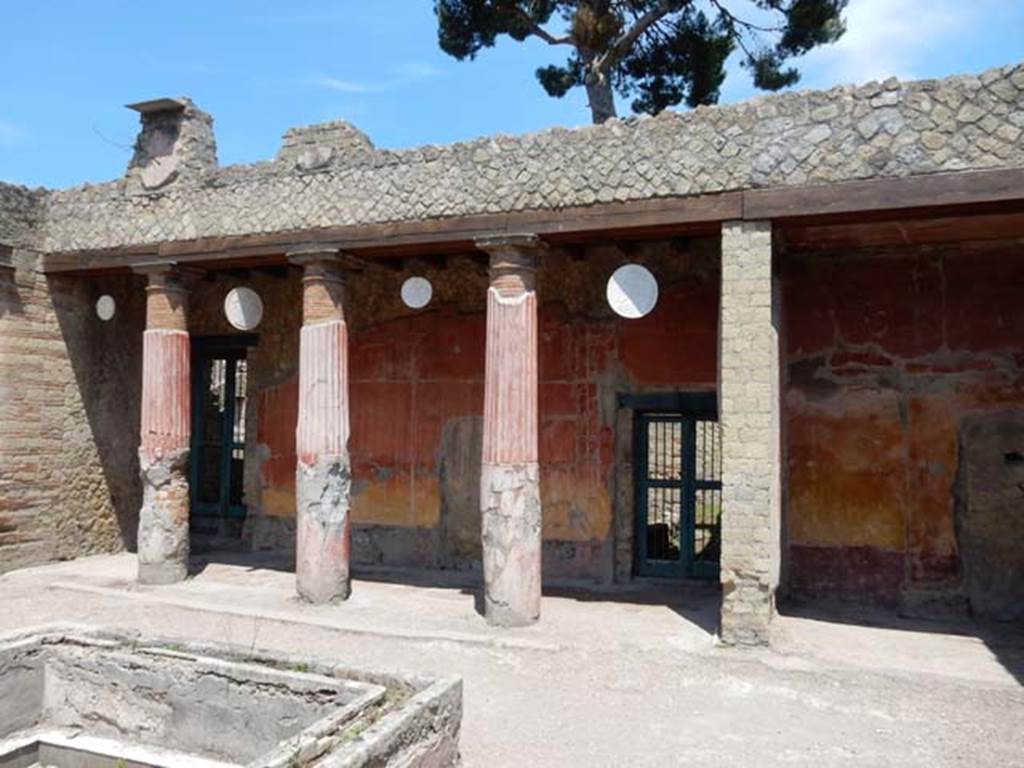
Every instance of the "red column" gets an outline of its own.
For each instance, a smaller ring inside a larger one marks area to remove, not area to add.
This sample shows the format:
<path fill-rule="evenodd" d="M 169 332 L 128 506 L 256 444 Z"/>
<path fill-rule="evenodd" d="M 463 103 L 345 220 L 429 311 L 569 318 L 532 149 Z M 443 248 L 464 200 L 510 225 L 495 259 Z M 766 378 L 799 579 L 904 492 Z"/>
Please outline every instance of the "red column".
<path fill-rule="evenodd" d="M 535 289 L 535 262 L 540 243 L 534 235 L 507 235 L 479 240 L 476 245 L 490 255 L 490 286 L 488 292 L 481 500 L 485 614 L 490 624 L 514 627 L 531 623 L 539 619 L 541 594 L 541 550 L 542 540 L 538 461 L 538 419 L 537 308 Z"/>
<path fill-rule="evenodd" d="M 187 471 L 190 440 L 191 411 L 190 404 L 190 342 L 187 327 L 187 293 L 180 273 L 171 262 L 140 266 L 136 270 L 148 275 L 146 321 L 143 343 L 143 373 L 139 456 L 143 486 L 143 499 L 138 526 L 138 581 L 147 584 L 166 584 L 183 580 L 187 574 L 189 551 L 189 485 Z"/>
<path fill-rule="evenodd" d="M 297 514 L 296 584 L 299 596 L 316 604 L 345 599 L 350 595 L 350 506 L 351 472 L 347 445 L 349 434 L 348 398 L 347 327 L 345 322 L 343 273 L 340 254 L 336 251 L 311 251 L 290 254 L 291 261 L 303 267 L 303 325 L 300 338 L 299 403 L 296 447 L 298 458 L 296 482 Z"/>

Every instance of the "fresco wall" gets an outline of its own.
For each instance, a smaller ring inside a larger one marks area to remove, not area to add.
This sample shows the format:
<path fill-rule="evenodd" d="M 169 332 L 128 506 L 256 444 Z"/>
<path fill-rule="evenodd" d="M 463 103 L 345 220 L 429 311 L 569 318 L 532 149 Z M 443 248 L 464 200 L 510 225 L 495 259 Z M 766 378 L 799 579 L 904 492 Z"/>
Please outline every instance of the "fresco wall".
<path fill-rule="evenodd" d="M 351 425 L 350 449 L 355 477 L 353 496 L 353 556 L 357 563 L 463 569 L 480 568 L 479 487 L 483 394 L 486 270 L 481 261 L 456 256 L 441 263 L 423 262 L 403 271 L 374 266 L 351 276 L 349 286 Z M 631 246 L 628 253 L 612 246 L 546 254 L 538 276 L 540 307 L 540 450 L 546 578 L 611 581 L 614 571 L 616 396 L 620 392 L 715 388 L 718 280 L 716 241 Z M 296 343 L 297 273 L 270 296 L 258 346 L 251 351 L 250 394 L 255 443 L 249 455 L 256 457 L 245 490 L 251 516 L 247 534 L 256 549 L 290 549 L 294 532 L 294 434 L 297 402 Z M 628 260 L 646 264 L 659 279 L 663 291 L 657 308 L 644 319 L 628 321 L 611 314 L 604 297 L 605 284 L 613 269 Z M 427 276 L 434 285 L 434 300 L 427 309 L 414 313 L 400 304 L 398 286 L 412 272 Z M 221 280 L 206 306 L 213 306 L 231 284 Z"/>
<path fill-rule="evenodd" d="M 958 503 L 962 502 L 960 430 L 966 420 L 1024 410 L 1024 244 L 1016 241 L 987 244 L 785 255 L 784 296 L 788 386 L 785 399 L 785 430 L 788 453 L 788 570 L 790 594 L 807 597 L 832 596 L 871 600 L 918 614 L 965 608 L 958 543 Z M 1021 528 L 1007 517 L 1004 536 L 1022 538 Z M 990 456 L 993 463 L 1004 463 L 1012 450 Z"/>

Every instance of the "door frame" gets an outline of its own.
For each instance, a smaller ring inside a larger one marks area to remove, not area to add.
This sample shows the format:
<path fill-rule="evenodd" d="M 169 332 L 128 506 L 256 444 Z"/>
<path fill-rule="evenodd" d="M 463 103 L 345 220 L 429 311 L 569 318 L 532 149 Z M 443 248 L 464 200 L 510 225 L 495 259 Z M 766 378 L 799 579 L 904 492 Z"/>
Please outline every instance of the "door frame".
<path fill-rule="evenodd" d="M 639 577 L 718 579 L 719 568 L 706 563 L 695 562 L 693 556 L 696 492 L 713 484 L 696 480 L 695 424 L 699 420 L 718 420 L 717 391 L 710 391 L 619 394 L 618 407 L 631 409 L 633 413 L 632 432 L 633 472 L 634 544 L 633 573 Z M 680 513 L 680 554 L 678 562 L 647 562 L 647 518 L 642 512 L 647 506 L 645 493 L 649 487 L 677 487 L 681 490 L 682 506 Z M 647 424 L 656 419 L 683 423 L 682 458 L 684 462 L 682 479 L 677 481 L 657 481 L 655 486 L 645 477 L 641 480 L 640 473 L 647 468 Z"/>
<path fill-rule="evenodd" d="M 244 518 L 248 512 L 245 505 L 230 505 L 231 462 L 233 450 L 238 446 L 233 439 L 235 400 L 234 394 L 236 369 L 234 365 L 227 366 L 225 374 L 225 391 L 232 394 L 227 397 L 221 437 L 221 458 L 219 472 L 220 492 L 220 502 L 215 505 L 201 502 L 198 497 L 200 481 L 199 475 L 201 464 L 199 459 L 202 411 L 202 401 L 198 395 L 200 387 L 204 362 L 215 359 L 234 361 L 247 358 L 248 349 L 258 344 L 258 334 L 193 336 L 191 340 L 191 418 L 192 436 L 190 442 L 190 519 L 202 510 L 209 517 Z"/>

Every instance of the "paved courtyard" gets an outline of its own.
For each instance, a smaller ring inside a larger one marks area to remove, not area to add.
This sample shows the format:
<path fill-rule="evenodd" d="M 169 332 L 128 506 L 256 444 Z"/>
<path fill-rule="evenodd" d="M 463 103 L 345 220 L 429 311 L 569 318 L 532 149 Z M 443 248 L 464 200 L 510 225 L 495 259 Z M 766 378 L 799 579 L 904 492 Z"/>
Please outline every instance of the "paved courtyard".
<path fill-rule="evenodd" d="M 466 766 L 661 766 L 688 763 L 715 766 L 866 766 L 1024 765 L 1024 634 L 1016 629 L 903 621 L 886 617 L 802 612 L 777 619 L 773 650 L 722 649 L 714 641 L 718 595 L 711 591 L 653 586 L 638 589 L 544 595 L 542 621 L 529 629 L 499 630 L 489 627 L 478 613 L 476 591 L 455 577 L 378 572 L 356 579 L 352 598 L 342 606 L 303 606 L 294 597 L 294 576 L 276 563 L 221 562 L 201 565 L 187 582 L 166 588 L 135 585 L 133 555 L 88 558 L 0 575 L 0 631 L 59 621 L 141 630 L 170 637 L 202 639 L 319 655 L 374 669 L 462 675 L 465 687 L 462 751 Z"/>

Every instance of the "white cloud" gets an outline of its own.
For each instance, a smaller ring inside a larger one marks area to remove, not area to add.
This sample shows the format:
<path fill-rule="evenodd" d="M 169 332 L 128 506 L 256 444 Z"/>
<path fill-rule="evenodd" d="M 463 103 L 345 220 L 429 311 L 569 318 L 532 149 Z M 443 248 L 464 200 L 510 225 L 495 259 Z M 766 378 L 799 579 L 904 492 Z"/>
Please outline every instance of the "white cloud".
<path fill-rule="evenodd" d="M 311 79 L 312 84 L 338 92 L 349 94 L 367 94 L 389 92 L 429 79 L 440 76 L 442 71 L 429 63 L 419 62 L 407 62 L 398 67 L 394 75 L 388 79 L 373 81 L 354 80 L 329 76 L 319 76 Z"/>
<path fill-rule="evenodd" d="M 313 84 L 342 93 L 357 94 L 376 92 L 387 90 L 382 83 L 375 83 L 345 80 L 332 77 L 323 76 L 312 79 Z"/>
<path fill-rule="evenodd" d="M 894 76 L 904 79 L 919 77 L 922 64 L 947 45 L 955 45 L 957 40 L 969 27 L 988 14 L 989 1 L 966 3 L 960 0 L 851 0 L 846 12 L 847 32 L 836 44 L 813 50 L 800 61 L 798 66 L 805 76 L 802 85 L 827 85 L 839 83 L 862 83 Z"/>

